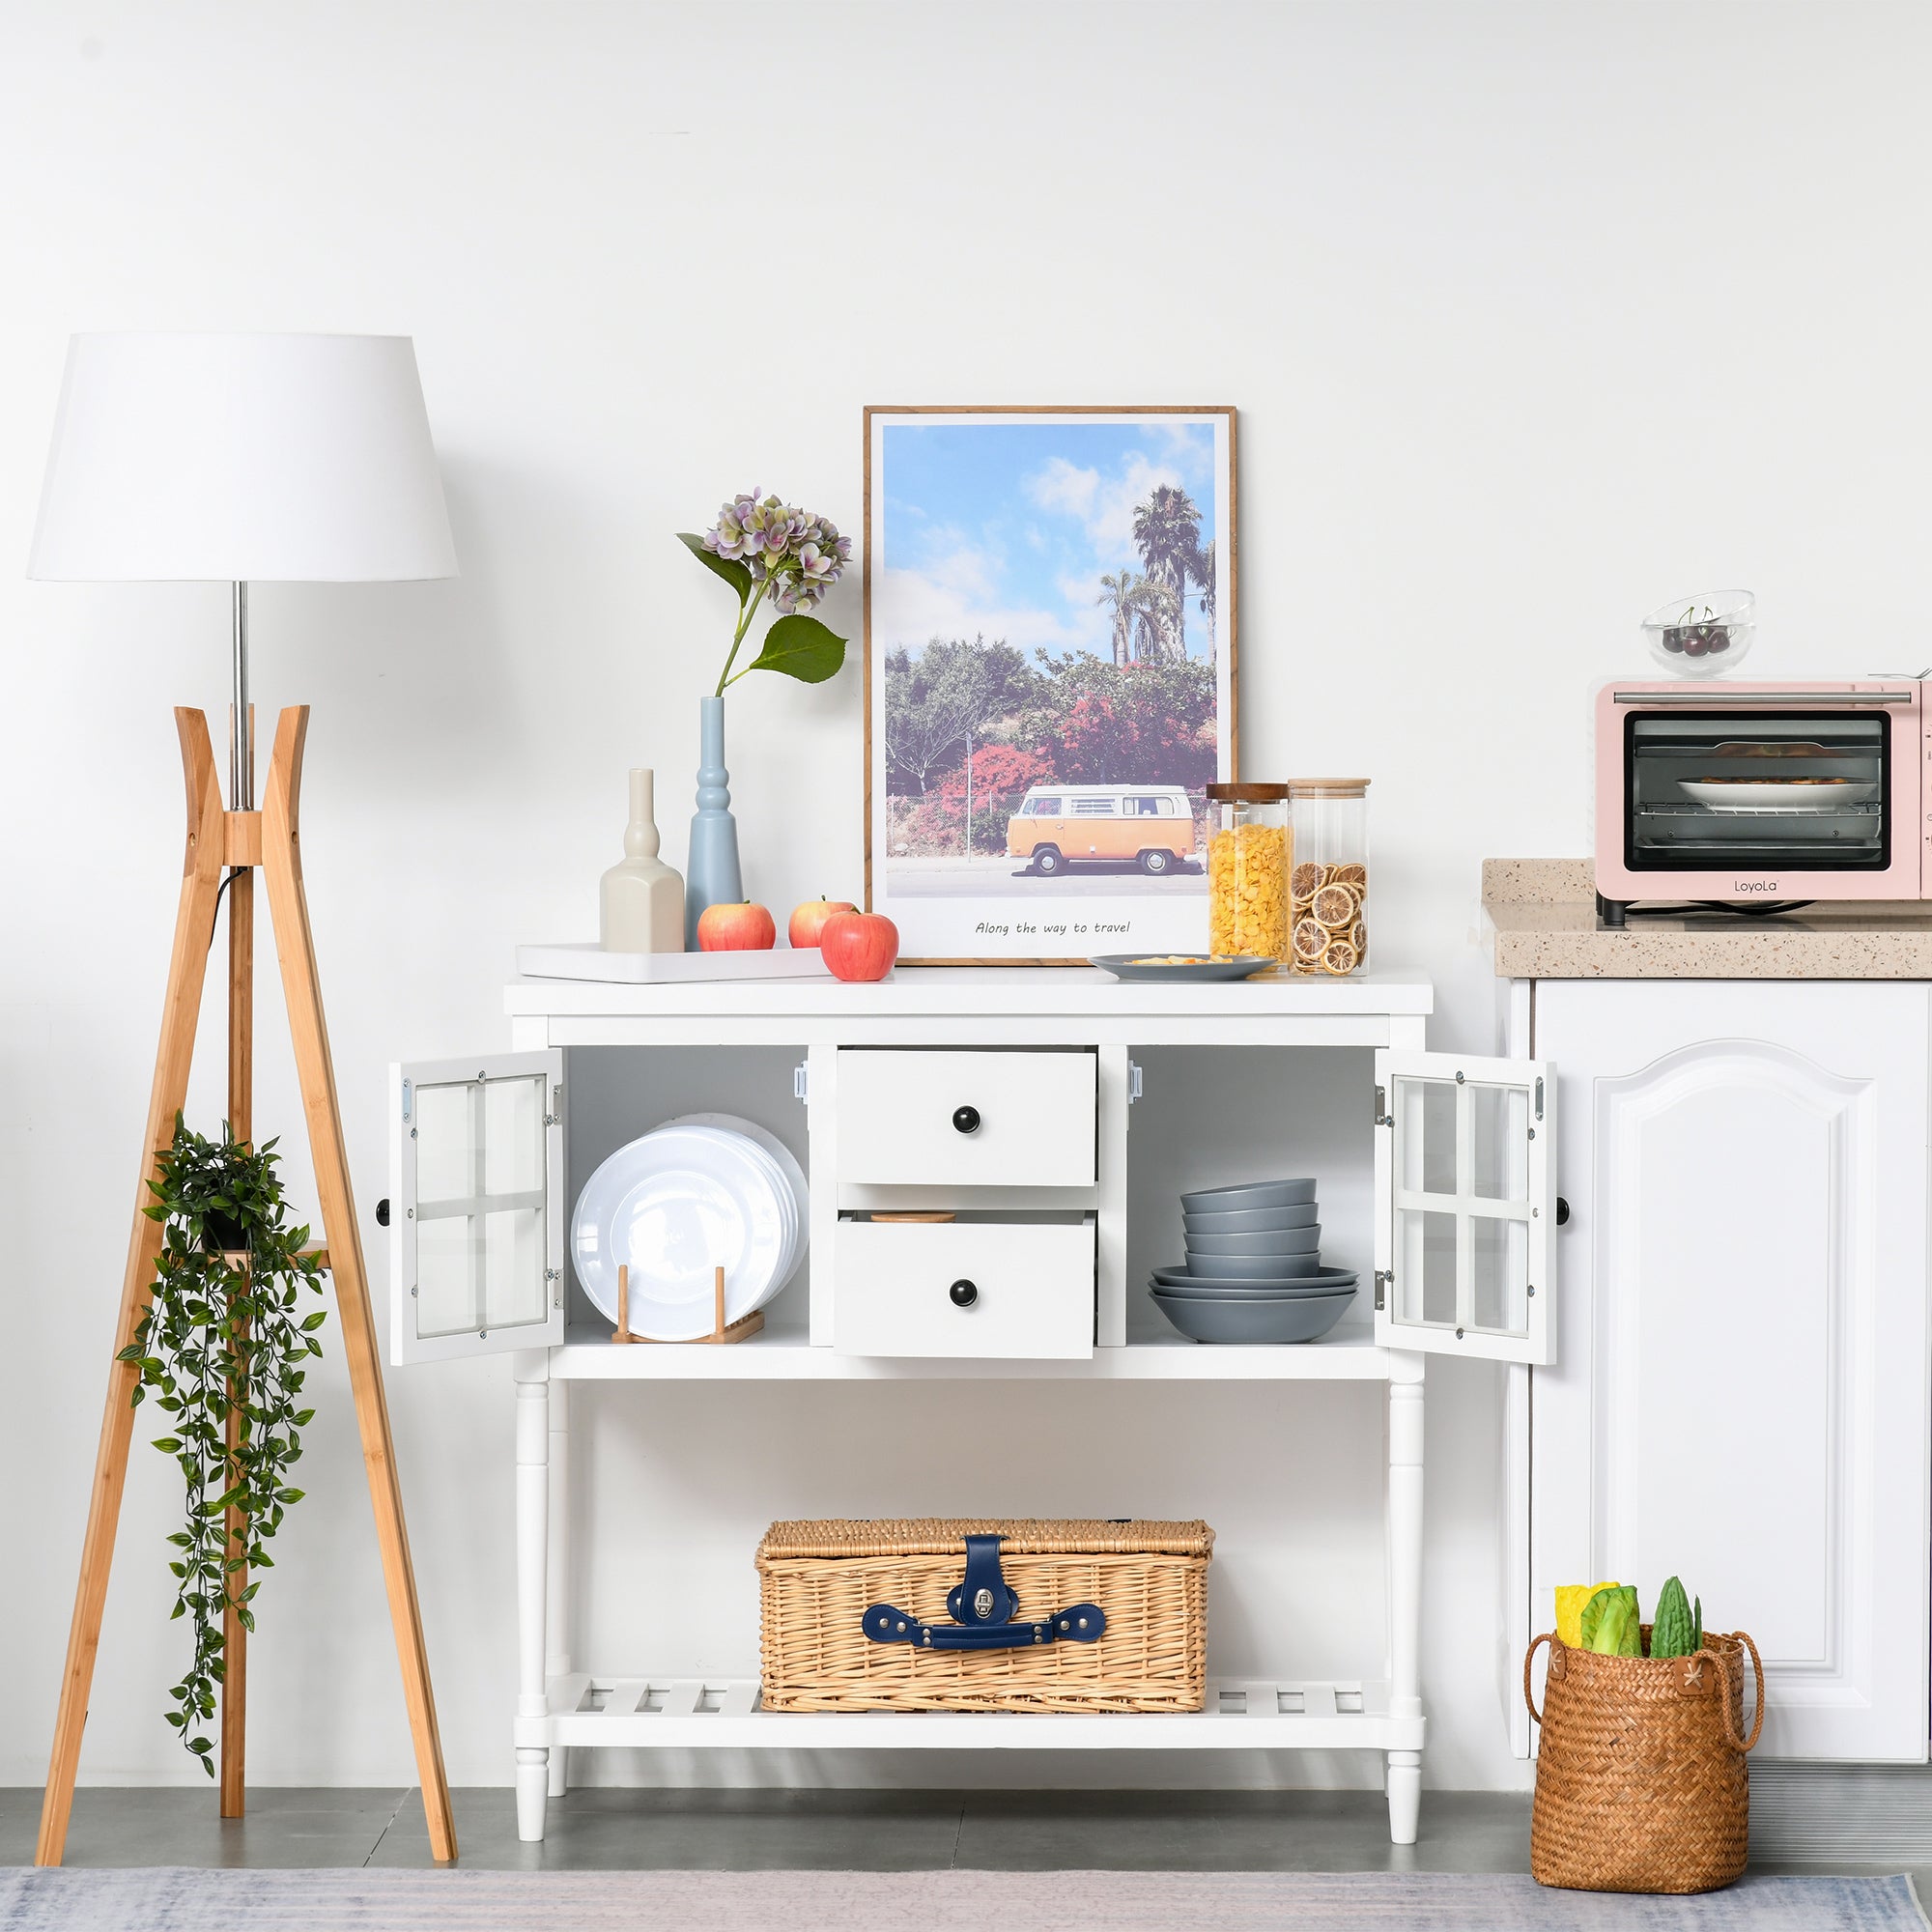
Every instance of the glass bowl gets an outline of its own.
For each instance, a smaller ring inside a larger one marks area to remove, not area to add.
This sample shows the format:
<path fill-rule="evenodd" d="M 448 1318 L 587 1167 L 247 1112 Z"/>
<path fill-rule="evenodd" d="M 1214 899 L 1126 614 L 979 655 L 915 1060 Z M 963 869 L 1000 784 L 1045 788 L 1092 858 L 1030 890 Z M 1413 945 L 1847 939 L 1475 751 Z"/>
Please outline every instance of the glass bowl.
<path fill-rule="evenodd" d="M 1753 593 L 1736 589 L 1717 591 L 1672 600 L 1650 613 L 1640 626 L 1652 656 L 1676 677 L 1705 680 L 1726 674 L 1745 659 L 1755 634 Z"/>

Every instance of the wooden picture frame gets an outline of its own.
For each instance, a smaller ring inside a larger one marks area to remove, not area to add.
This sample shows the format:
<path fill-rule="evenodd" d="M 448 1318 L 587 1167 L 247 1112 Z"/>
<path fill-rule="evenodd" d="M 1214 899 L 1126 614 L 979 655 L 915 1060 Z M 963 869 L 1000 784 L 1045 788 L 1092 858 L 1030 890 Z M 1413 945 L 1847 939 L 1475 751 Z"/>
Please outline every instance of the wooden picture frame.
<path fill-rule="evenodd" d="M 1231 406 L 870 406 L 864 410 L 863 645 L 866 906 L 900 923 L 902 964 L 1078 966 L 1093 952 L 1206 951 L 1207 907 L 1201 786 L 1238 778 L 1237 412 Z M 941 683 L 1000 686 L 1003 696 L 934 696 Z M 979 704 L 989 734 L 975 748 L 973 724 L 946 737 L 950 724 Z M 949 653 L 935 675 L 920 680 L 934 644 Z M 916 798 L 907 788 L 911 758 L 923 760 Z M 895 707 L 895 690 L 923 694 Z"/>

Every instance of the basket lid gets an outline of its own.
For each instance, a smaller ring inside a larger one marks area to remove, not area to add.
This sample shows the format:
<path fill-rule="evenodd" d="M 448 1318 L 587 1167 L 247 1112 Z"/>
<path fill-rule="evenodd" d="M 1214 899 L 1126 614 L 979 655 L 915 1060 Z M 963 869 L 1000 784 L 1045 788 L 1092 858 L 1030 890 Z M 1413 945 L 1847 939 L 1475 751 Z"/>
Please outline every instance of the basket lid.
<path fill-rule="evenodd" d="M 1211 1554 L 1213 1532 L 1205 1521 L 988 1519 L 921 1519 L 917 1520 L 826 1520 L 773 1522 L 758 1547 L 757 1560 L 963 1554 L 964 1538 L 969 1535 L 999 1535 L 1004 1552 L 1018 1555 L 1161 1554 L 1201 1558 Z"/>

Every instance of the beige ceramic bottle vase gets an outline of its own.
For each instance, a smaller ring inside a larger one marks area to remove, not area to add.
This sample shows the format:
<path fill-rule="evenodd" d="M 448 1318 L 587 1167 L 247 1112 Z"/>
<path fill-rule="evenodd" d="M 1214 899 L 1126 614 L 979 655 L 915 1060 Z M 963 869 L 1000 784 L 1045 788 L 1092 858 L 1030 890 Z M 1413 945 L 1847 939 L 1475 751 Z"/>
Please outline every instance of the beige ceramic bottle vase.
<path fill-rule="evenodd" d="M 684 951 L 684 886 L 678 871 L 659 860 L 660 837 L 654 819 L 654 775 L 651 769 L 630 770 L 630 815 L 624 838 L 626 858 L 602 875 L 600 946 L 607 951 L 644 952 L 680 952 Z"/>

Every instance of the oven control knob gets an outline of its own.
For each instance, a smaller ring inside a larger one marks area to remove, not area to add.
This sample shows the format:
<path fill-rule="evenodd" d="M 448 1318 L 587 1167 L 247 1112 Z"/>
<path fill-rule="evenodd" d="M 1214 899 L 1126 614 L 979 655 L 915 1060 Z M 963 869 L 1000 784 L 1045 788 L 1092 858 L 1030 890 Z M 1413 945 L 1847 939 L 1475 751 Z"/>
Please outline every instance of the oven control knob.
<path fill-rule="evenodd" d="M 962 1309 L 972 1308 L 978 1300 L 979 1292 L 975 1283 L 969 1279 L 961 1278 L 953 1282 L 949 1289 L 949 1297 L 953 1304 Z"/>
<path fill-rule="evenodd" d="M 970 1135 L 978 1131 L 981 1123 L 981 1117 L 978 1109 L 969 1104 L 958 1107 L 952 1116 L 952 1125 L 961 1135 Z"/>

